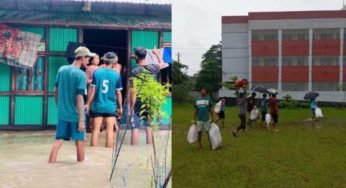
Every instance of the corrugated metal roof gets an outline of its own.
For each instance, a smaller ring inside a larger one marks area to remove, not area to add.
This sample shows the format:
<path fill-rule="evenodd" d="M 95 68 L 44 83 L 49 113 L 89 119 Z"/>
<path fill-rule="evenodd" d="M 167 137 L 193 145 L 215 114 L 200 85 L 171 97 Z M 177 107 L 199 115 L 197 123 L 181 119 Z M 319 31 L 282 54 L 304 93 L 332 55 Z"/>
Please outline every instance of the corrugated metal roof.
<path fill-rule="evenodd" d="M 171 30 L 171 17 L 145 16 L 132 16 L 120 15 L 98 14 L 94 14 L 71 12 L 58 12 L 36 11 L 22 11 L 4 10 L 0 10 L 0 19 L 3 23 L 36 24 L 42 24 L 54 26 L 85 26 L 105 28 L 123 28 L 154 29 L 164 29 Z"/>
<path fill-rule="evenodd" d="M 122 3 L 126 3 L 143 4 L 157 4 L 166 5 L 171 4 L 171 0 L 60 0 L 63 1 L 82 1 L 99 2 L 111 2 Z"/>
<path fill-rule="evenodd" d="M 171 0 L 111 0 L 98 0 L 98 2 L 94 2 L 89 4 L 84 2 L 86 0 L 1 0 L 0 6 L 0 10 L 31 11 L 35 11 L 39 12 L 43 11 L 50 12 L 73 12 L 95 14 L 127 15 L 125 16 L 131 15 L 140 16 L 138 15 L 147 16 L 171 16 L 171 4 L 163 4 L 164 3 Z M 148 4 L 150 3 L 155 3 L 159 3 L 163 3 L 161 4 Z M 147 3 L 147 4 L 140 4 L 140 2 Z"/>

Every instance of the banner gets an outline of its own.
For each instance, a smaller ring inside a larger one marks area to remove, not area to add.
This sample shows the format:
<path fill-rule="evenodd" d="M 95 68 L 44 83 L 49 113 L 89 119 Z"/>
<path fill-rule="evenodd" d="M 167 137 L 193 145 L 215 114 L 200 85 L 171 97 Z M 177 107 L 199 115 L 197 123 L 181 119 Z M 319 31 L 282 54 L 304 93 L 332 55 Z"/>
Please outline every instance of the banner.
<path fill-rule="evenodd" d="M 41 38 L 40 35 L 28 32 L 23 32 L 17 29 L 6 26 L 7 25 L 0 24 L 0 62 L 8 65 L 13 66 L 25 68 L 33 68 L 36 62 L 38 49 Z"/>

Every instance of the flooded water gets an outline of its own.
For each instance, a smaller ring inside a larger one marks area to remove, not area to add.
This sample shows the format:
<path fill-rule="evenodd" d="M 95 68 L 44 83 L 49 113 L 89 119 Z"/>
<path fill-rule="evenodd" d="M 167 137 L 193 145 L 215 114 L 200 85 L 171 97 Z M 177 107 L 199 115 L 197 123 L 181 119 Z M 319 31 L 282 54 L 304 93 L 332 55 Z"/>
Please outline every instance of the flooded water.
<path fill-rule="evenodd" d="M 60 150 L 56 164 L 48 164 L 48 159 L 51 147 L 54 141 L 54 131 L 31 132 L 0 132 L 0 188 L 24 187 L 27 188 L 59 187 L 87 188 L 132 187 L 136 188 L 147 187 L 155 187 L 153 174 L 161 173 L 163 177 L 171 167 L 171 131 L 155 131 L 155 145 L 156 151 L 153 150 L 153 145 L 145 145 L 145 132 L 140 132 L 140 144 L 137 146 L 130 146 L 130 131 L 127 131 L 124 142 L 117 163 L 112 181 L 109 181 L 112 165 L 112 149 L 103 147 L 105 142 L 105 132 L 101 133 L 98 147 L 90 147 L 90 134 L 87 134 L 85 153 L 85 161 L 80 163 L 76 162 L 76 150 L 74 142 L 65 142 Z M 155 155 L 161 162 L 153 163 L 154 153 Z M 162 161 L 165 161 L 163 165 Z"/>

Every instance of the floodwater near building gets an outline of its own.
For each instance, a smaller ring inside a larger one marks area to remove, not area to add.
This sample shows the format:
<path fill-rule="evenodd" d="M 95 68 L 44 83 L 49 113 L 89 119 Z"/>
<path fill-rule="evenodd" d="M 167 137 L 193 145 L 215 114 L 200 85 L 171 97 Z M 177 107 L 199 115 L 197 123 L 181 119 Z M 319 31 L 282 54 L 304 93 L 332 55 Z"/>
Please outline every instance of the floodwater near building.
<path fill-rule="evenodd" d="M 168 174 L 169 169 L 168 166 L 171 166 L 171 132 L 162 130 L 154 133 L 156 153 L 156 157 L 166 164 L 166 169 L 162 162 L 160 167 L 153 167 L 154 150 L 152 145 L 145 145 L 145 132 L 140 132 L 139 146 L 130 146 L 130 131 L 127 131 L 125 137 L 114 172 L 114 177 L 109 182 L 112 166 L 113 156 L 112 149 L 104 147 L 105 139 L 105 132 L 101 133 L 98 147 L 89 147 L 91 134 L 87 134 L 87 139 L 85 143 L 85 161 L 80 163 L 76 162 L 76 150 L 74 142 L 65 142 L 60 150 L 56 164 L 49 164 L 48 159 L 50 150 L 54 141 L 54 131 L 0 132 L 0 187 L 6 187 L 10 188 L 15 187 L 38 188 L 49 187 L 53 188 L 58 187 L 90 188 L 131 187 L 155 187 L 154 178 L 153 174 L 159 171 L 163 174 Z M 122 129 L 119 135 L 119 141 L 124 133 Z"/>

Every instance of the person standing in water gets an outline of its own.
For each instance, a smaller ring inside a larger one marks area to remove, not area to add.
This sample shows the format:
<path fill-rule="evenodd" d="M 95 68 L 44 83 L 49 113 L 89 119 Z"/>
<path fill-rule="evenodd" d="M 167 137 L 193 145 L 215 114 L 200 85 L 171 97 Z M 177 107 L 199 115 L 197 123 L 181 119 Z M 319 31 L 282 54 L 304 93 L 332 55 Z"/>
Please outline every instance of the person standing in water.
<path fill-rule="evenodd" d="M 85 93 L 87 82 L 85 74 L 80 68 L 82 67 L 86 67 L 89 61 L 90 57 L 94 57 L 96 54 L 90 52 L 88 48 L 84 47 L 79 47 L 74 51 L 75 59 L 72 65 L 68 65 L 62 66 L 59 70 L 57 75 L 56 80 L 54 91 L 54 95 L 58 108 L 58 123 L 56 129 L 56 140 L 53 145 L 49 158 L 49 163 L 55 163 L 57 158 L 58 153 L 65 139 L 67 141 L 71 139 L 75 140 L 77 151 L 77 161 L 83 161 L 85 156 L 84 150 L 85 130 L 85 118 L 84 101 L 83 96 Z"/>
<path fill-rule="evenodd" d="M 148 114 L 146 109 L 141 107 L 143 103 L 144 105 L 144 101 L 139 100 L 135 91 L 131 88 L 130 87 L 129 97 L 129 101 L 130 107 L 133 111 L 133 116 L 131 119 L 133 120 L 132 124 L 131 137 L 131 144 L 133 145 L 137 145 L 138 143 L 138 130 L 142 121 L 146 129 L 146 143 L 148 144 L 152 144 L 152 136 L 151 129 L 149 126 L 150 121 L 149 123 L 147 116 L 145 114 Z M 136 77 L 138 76 L 146 70 L 149 71 L 150 75 L 155 76 L 159 73 L 162 68 L 164 68 L 164 62 L 160 53 L 158 50 L 154 49 L 153 52 L 157 58 L 159 63 L 158 64 L 154 63 L 148 64 L 145 59 L 147 52 L 143 47 L 137 47 L 135 50 L 135 58 L 137 65 L 137 67 L 132 70 L 131 73 L 132 77 Z M 140 113 L 143 111 L 144 113 L 143 117 L 140 117 Z"/>
<path fill-rule="evenodd" d="M 94 72 L 93 79 L 90 90 L 86 107 L 88 112 L 90 108 L 90 115 L 94 120 L 94 124 L 92 132 L 91 142 L 91 146 L 97 146 L 98 140 L 98 136 L 100 132 L 101 126 L 104 119 L 106 120 L 106 140 L 105 147 L 113 147 L 115 143 L 114 142 L 114 133 L 113 131 L 115 127 L 115 135 L 117 135 L 118 127 L 116 119 L 117 116 L 121 117 L 123 109 L 122 108 L 122 97 L 121 90 L 123 89 L 120 74 L 112 69 L 112 65 L 118 61 L 118 56 L 113 52 L 107 52 L 102 58 L 105 64 L 105 67 L 99 69 Z"/>

